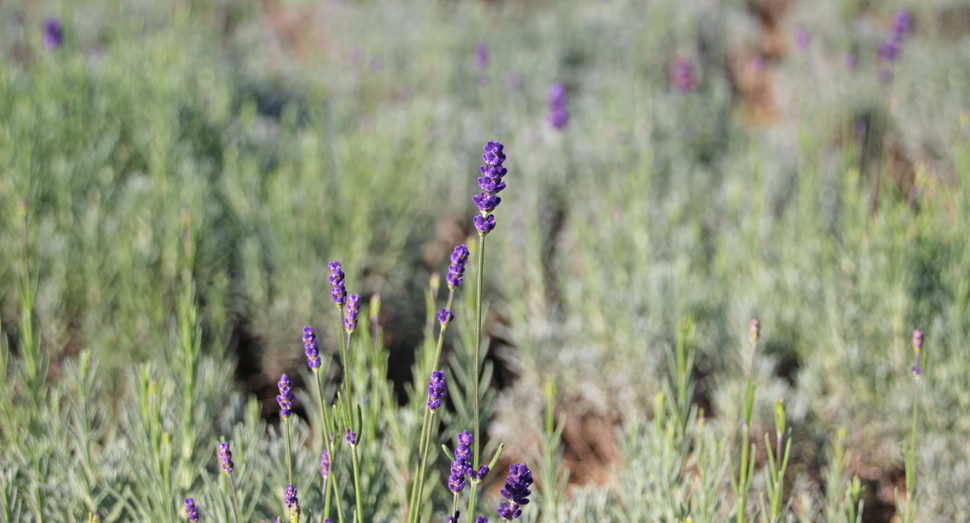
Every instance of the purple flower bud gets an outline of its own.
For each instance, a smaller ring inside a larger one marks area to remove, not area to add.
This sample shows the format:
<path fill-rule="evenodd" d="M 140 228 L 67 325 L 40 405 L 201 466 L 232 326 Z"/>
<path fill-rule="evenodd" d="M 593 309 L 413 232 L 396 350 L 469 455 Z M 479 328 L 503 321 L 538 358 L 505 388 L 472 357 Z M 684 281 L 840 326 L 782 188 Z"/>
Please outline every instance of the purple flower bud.
<path fill-rule="evenodd" d="M 489 50 L 488 45 L 484 42 L 478 42 L 476 45 L 476 58 L 477 64 L 479 68 L 484 69 L 488 67 L 489 61 Z"/>
<path fill-rule="evenodd" d="M 330 274 L 328 279 L 332 289 L 332 298 L 338 308 L 342 308 L 346 302 L 347 295 L 344 283 L 344 274 L 341 268 L 341 264 L 335 261 L 328 264 Z"/>
<path fill-rule="evenodd" d="M 672 71 L 672 83 L 683 95 L 696 89 L 696 79 L 693 72 L 693 66 L 690 60 L 686 57 L 682 55 L 677 55 L 674 59 Z"/>
<path fill-rule="evenodd" d="M 912 344 L 914 352 L 918 354 L 921 350 L 923 345 L 923 341 L 924 335 L 922 330 L 917 329 L 913 331 L 912 338 Z"/>
<path fill-rule="evenodd" d="M 556 83 L 550 88 L 548 96 L 549 100 L 549 113 L 546 120 L 556 129 L 563 129 L 566 125 L 568 121 L 568 112 L 566 108 L 566 89 L 564 85 L 560 83 Z"/>
<path fill-rule="evenodd" d="M 460 513 L 460 511 L 456 510 L 453 516 L 448 516 L 447 521 L 447 523 L 459 523 Z"/>
<path fill-rule="evenodd" d="M 319 356 L 319 351 L 314 329 L 308 326 L 303 328 L 303 340 L 305 348 L 305 355 L 307 358 L 308 364 L 312 371 L 316 372 L 321 364 L 321 360 Z"/>
<path fill-rule="evenodd" d="M 911 16 L 908 10 L 904 9 L 900 9 L 894 14 L 893 31 L 894 35 L 902 37 L 902 36 L 906 36 L 909 30 L 911 21 Z"/>
<path fill-rule="evenodd" d="M 454 315 L 447 309 L 443 309 L 437 313 L 437 318 L 440 324 L 444 326 L 454 319 Z"/>
<path fill-rule="evenodd" d="M 489 467 L 486 465 L 482 465 L 479 469 L 476 476 L 477 480 L 482 481 L 487 475 L 489 471 Z"/>
<path fill-rule="evenodd" d="M 286 374 L 283 374 L 278 384 L 280 394 L 277 396 L 277 400 L 281 408 L 280 415 L 282 419 L 288 419 L 291 415 L 291 410 L 293 402 L 295 398 L 290 392 L 292 384 Z"/>
<path fill-rule="evenodd" d="M 476 523 L 488 523 L 488 518 L 483 516 L 477 516 L 476 521 Z"/>
<path fill-rule="evenodd" d="M 359 308 L 360 296 L 355 294 L 356 295 L 350 295 L 347 304 L 347 314 L 345 318 L 345 330 L 349 333 L 354 331 L 357 326 L 357 318 L 360 311 Z"/>
<path fill-rule="evenodd" d="M 189 521 L 194 522 L 199 522 L 199 517 L 198 510 L 196 506 L 193 498 L 184 498 L 185 511 L 188 517 Z"/>
<path fill-rule="evenodd" d="M 229 442 L 223 442 L 219 444 L 219 456 L 222 462 L 222 468 L 227 475 L 233 471 L 234 464 L 231 460 L 232 455 L 229 449 Z"/>
<path fill-rule="evenodd" d="M 289 511 L 290 521 L 296 521 L 299 519 L 300 511 L 299 501 L 297 497 L 297 492 L 295 486 L 291 484 L 284 490 L 285 498 L 285 503 Z"/>
<path fill-rule="evenodd" d="M 44 25 L 44 31 L 43 42 L 45 47 L 50 50 L 56 49 L 62 44 L 63 38 L 63 24 L 60 18 L 53 16 L 46 19 Z"/>
<path fill-rule="evenodd" d="M 890 62 L 895 61 L 900 52 L 900 47 L 898 41 L 891 39 L 884 42 L 879 49 L 879 57 Z"/>
<path fill-rule="evenodd" d="M 463 276 L 469 256 L 469 249 L 464 245 L 459 245 L 454 250 L 451 256 L 451 262 L 446 279 L 449 288 L 453 289 L 461 285 L 463 281 Z"/>
<path fill-rule="evenodd" d="M 348 427 L 347 432 L 346 440 L 352 445 L 356 445 L 358 441 L 358 435 L 356 431 L 352 431 Z"/>
<path fill-rule="evenodd" d="M 921 367 L 917 366 L 913 366 L 912 368 L 912 372 L 915 377 L 920 377 L 921 375 Z"/>
<path fill-rule="evenodd" d="M 441 401 L 444 397 L 446 392 L 445 375 L 444 371 L 433 371 L 429 384 L 428 390 L 429 398 L 428 407 L 432 412 L 441 407 Z"/>
<path fill-rule="evenodd" d="M 467 431 L 463 431 L 458 437 L 458 446 L 455 451 L 455 461 L 452 462 L 448 485 L 450 490 L 455 493 L 461 492 L 465 485 L 465 476 L 471 474 L 472 470 L 472 464 L 470 460 L 472 455 L 471 445 L 474 439 L 472 435 Z"/>
<path fill-rule="evenodd" d="M 752 345 L 757 343 L 759 339 L 760 333 L 760 320 L 756 317 L 750 321 L 749 328 L 749 335 L 750 341 Z"/>
<path fill-rule="evenodd" d="M 500 493 L 509 502 L 502 502 L 498 509 L 498 513 L 504 520 L 510 520 L 518 518 L 521 514 L 521 507 L 529 503 L 528 496 L 532 494 L 528 487 L 532 485 L 533 481 L 532 474 L 524 463 L 518 465 L 514 464 L 510 464 L 510 472 L 504 487 Z"/>
<path fill-rule="evenodd" d="M 473 217 L 473 223 L 475 227 L 479 232 L 480 236 L 485 236 L 489 233 L 495 228 L 495 224 L 494 215 L 489 214 L 487 217 L 477 216 Z"/>
<path fill-rule="evenodd" d="M 325 481 L 329 475 L 330 471 L 330 459 L 328 451 L 326 449 L 322 451 L 321 462 L 321 474 Z"/>

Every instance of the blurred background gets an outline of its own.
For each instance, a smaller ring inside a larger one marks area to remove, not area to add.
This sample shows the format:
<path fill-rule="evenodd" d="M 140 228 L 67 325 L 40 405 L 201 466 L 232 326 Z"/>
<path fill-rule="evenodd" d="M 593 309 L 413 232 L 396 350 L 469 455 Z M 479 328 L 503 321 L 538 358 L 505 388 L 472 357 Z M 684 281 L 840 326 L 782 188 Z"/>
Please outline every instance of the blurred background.
<path fill-rule="evenodd" d="M 236 361 L 232 386 L 261 400 L 265 417 L 273 413 L 276 377 L 302 365 L 301 327 L 314 324 L 327 351 L 335 352 L 337 330 L 326 277 L 328 261 L 342 260 L 350 292 L 379 293 L 390 376 L 402 398 L 425 323 L 425 292 L 431 273 L 444 273 L 453 246 L 474 240 L 472 195 L 485 140 L 505 143 L 509 175 L 487 254 L 485 297 L 497 402 L 488 437 L 509 443 L 509 457 L 525 456 L 538 439 L 532 419 L 541 419 L 543 382 L 558 380 L 557 409 L 566 414 L 564 458 L 573 486 L 607 485 L 624 461 L 616 431 L 628 420 L 649 416 L 682 318 L 696 317 L 695 400 L 722 434 L 737 434 L 742 381 L 748 368 L 747 321 L 756 314 L 764 327 L 754 372 L 760 385 L 755 419 L 769 429 L 773 401 L 784 396 L 794 434 L 792 480 L 807 492 L 817 491 L 827 442 L 839 428 L 848 428 L 849 472 L 864 481 L 867 521 L 891 521 L 894 488 L 904 489 L 902 452 L 913 410 L 910 332 L 926 330 L 917 464 L 926 521 L 967 521 L 970 508 L 970 3 L 957 0 L 516 0 L 494 1 L 112 0 L 2 1 L 0 7 L 0 319 L 12 352 L 19 350 L 23 274 L 36 282 L 35 321 L 56 382 L 63 360 L 90 349 L 114 398 L 123 397 L 132 364 L 153 359 L 174 342 L 177 302 L 187 285 L 198 304 L 202 352 Z"/>

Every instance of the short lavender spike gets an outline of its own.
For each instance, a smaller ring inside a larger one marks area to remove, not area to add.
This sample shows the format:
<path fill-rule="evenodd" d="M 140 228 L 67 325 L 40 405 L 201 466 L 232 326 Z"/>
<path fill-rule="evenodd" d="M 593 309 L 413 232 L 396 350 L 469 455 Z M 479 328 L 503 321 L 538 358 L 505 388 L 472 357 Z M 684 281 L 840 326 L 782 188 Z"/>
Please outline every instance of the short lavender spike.
<path fill-rule="evenodd" d="M 494 228 L 495 224 L 494 217 L 489 214 L 501 203 L 501 199 L 496 195 L 507 187 L 503 180 L 508 170 L 503 166 L 506 156 L 504 152 L 504 147 L 500 142 L 489 141 L 484 148 L 483 164 L 480 168 L 480 172 L 483 176 L 478 179 L 479 187 L 483 190 L 480 194 L 473 196 L 473 202 L 482 214 L 474 218 L 473 222 L 480 235 L 484 236 Z"/>
<path fill-rule="evenodd" d="M 332 298 L 338 308 L 342 308 L 346 302 L 347 296 L 344 280 L 345 276 L 341 268 L 341 263 L 336 261 L 328 263 L 329 272 L 330 274 L 328 279 L 332 289 Z"/>
<path fill-rule="evenodd" d="M 476 478 L 477 480 L 482 481 L 487 475 L 489 471 L 489 467 L 486 465 L 482 465 L 479 469 L 477 473 Z"/>
<path fill-rule="evenodd" d="M 433 412 L 440 408 L 442 399 L 444 398 L 446 390 L 445 379 L 445 373 L 442 371 L 433 371 L 429 384 L 428 390 L 429 396 L 428 408 Z"/>
<path fill-rule="evenodd" d="M 321 360 L 319 356 L 319 350 L 316 336 L 313 328 L 308 326 L 303 328 L 303 341 L 305 349 L 305 356 L 307 357 L 308 365 L 313 372 L 317 372 L 317 371 L 321 364 Z"/>
<path fill-rule="evenodd" d="M 529 503 L 528 496 L 532 494 L 528 487 L 532 485 L 533 481 L 532 474 L 524 463 L 518 465 L 514 464 L 510 464 L 510 472 L 505 484 L 505 488 L 501 489 L 501 494 L 508 502 L 502 502 L 498 509 L 499 516 L 508 521 L 518 518 L 521 514 L 521 507 Z"/>
<path fill-rule="evenodd" d="M 476 521 L 476 523 L 488 523 L 488 518 L 484 516 L 477 516 Z"/>
<path fill-rule="evenodd" d="M 219 456 L 222 462 L 222 469 L 227 475 L 232 473 L 234 464 L 231 460 L 232 456 L 231 452 L 229 449 L 229 442 L 223 442 L 218 445 L 219 449 Z"/>
<path fill-rule="evenodd" d="M 449 266 L 448 273 L 446 277 L 446 281 L 450 289 L 458 288 L 463 283 L 463 276 L 469 257 L 470 251 L 464 244 L 456 246 L 450 258 L 451 262 Z"/>
<path fill-rule="evenodd" d="M 324 449 L 321 456 L 321 474 L 325 481 L 330 473 L 330 459 L 328 451 Z"/>
<path fill-rule="evenodd" d="M 437 313 L 437 318 L 440 324 L 444 326 L 451 322 L 454 318 L 454 315 L 447 309 L 443 309 Z"/>
<path fill-rule="evenodd" d="M 459 521 L 460 515 L 460 511 L 456 510 L 453 516 L 448 516 L 447 521 L 447 523 L 458 523 Z"/>
<path fill-rule="evenodd" d="M 291 410 L 293 402 L 296 398 L 290 392 L 292 384 L 286 374 L 283 374 L 278 385 L 280 394 L 277 396 L 277 400 L 281 408 L 280 415 L 282 419 L 288 419 L 292 414 Z"/>
<path fill-rule="evenodd" d="M 465 476 L 470 475 L 472 468 L 472 464 L 470 460 L 472 456 L 471 446 L 473 442 L 474 438 L 468 431 L 463 431 L 458 437 L 458 446 L 455 451 L 455 461 L 452 462 L 448 485 L 450 490 L 454 493 L 458 493 L 462 491 L 465 485 Z"/>
<path fill-rule="evenodd" d="M 358 441 L 358 435 L 356 431 L 352 431 L 348 427 L 347 432 L 346 440 L 352 445 L 356 445 Z"/>
<path fill-rule="evenodd" d="M 918 354 L 921 350 L 923 345 L 923 341 L 924 335 L 922 330 L 918 329 L 913 331 L 912 338 L 912 344 L 914 352 Z"/>
<path fill-rule="evenodd" d="M 477 64 L 479 68 L 484 69 L 488 67 L 489 61 L 489 48 L 486 42 L 481 41 L 476 44 L 476 58 Z"/>
<path fill-rule="evenodd" d="M 687 57 L 682 55 L 677 55 L 674 60 L 672 71 L 672 81 L 674 85 L 680 93 L 685 94 L 696 89 L 697 83 L 693 70 L 693 65 Z"/>
<path fill-rule="evenodd" d="M 193 498 L 184 498 L 185 511 L 188 517 L 189 521 L 194 523 L 199 521 L 199 517 L 198 510 L 196 506 Z"/>
<path fill-rule="evenodd" d="M 359 305 L 360 301 L 360 296 L 355 294 L 356 295 L 350 295 L 347 301 L 347 314 L 344 320 L 345 326 L 345 330 L 349 333 L 354 331 L 357 326 L 357 318 L 360 311 Z"/>
<path fill-rule="evenodd" d="M 300 510 L 299 502 L 296 489 L 291 483 L 284 492 L 285 496 L 285 503 L 289 511 L 290 520 L 295 521 L 299 520 Z"/>
<path fill-rule="evenodd" d="M 756 316 L 750 321 L 749 328 L 749 335 L 750 341 L 752 345 L 757 343 L 759 339 L 760 333 L 760 321 Z"/>
<path fill-rule="evenodd" d="M 53 50 L 59 47 L 63 41 L 63 24 L 60 18 L 53 16 L 46 19 L 44 25 L 44 34 L 43 38 L 44 46 L 49 50 Z"/>

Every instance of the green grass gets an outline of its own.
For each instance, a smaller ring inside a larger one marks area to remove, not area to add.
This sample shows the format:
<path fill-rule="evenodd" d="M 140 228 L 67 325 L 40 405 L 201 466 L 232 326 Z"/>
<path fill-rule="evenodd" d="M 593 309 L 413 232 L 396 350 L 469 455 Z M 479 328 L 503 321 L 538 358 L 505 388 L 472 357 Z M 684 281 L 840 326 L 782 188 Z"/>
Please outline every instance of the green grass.
<path fill-rule="evenodd" d="M 265 518 L 282 510 L 277 478 L 279 442 L 266 437 L 270 389 L 280 373 L 302 365 L 298 334 L 304 325 L 317 326 L 325 353 L 337 351 L 335 313 L 329 299 L 326 261 L 342 260 L 352 292 L 381 293 L 395 351 L 425 346 L 423 294 L 429 272 L 443 272 L 452 247 L 473 233 L 471 201 L 482 143 L 493 138 L 505 143 L 510 174 L 486 266 L 487 334 L 505 369 L 487 434 L 514 460 L 543 460 L 545 478 L 559 479 L 557 455 L 532 443 L 559 444 L 552 424 L 544 424 L 543 384 L 555 378 L 557 413 L 610 421 L 613 458 L 599 456 L 616 481 L 531 507 L 523 517 L 572 522 L 591 512 L 613 522 L 681 518 L 676 509 L 624 513 L 629 506 L 675 507 L 660 479 L 697 454 L 662 454 L 703 437 L 685 428 L 667 442 L 662 424 L 646 422 L 669 375 L 665 362 L 682 318 L 695 317 L 695 393 L 721 457 L 740 455 L 740 400 L 749 363 L 747 321 L 756 314 L 764 327 L 752 379 L 759 385 L 751 436 L 764 460 L 763 432 L 773 432 L 774 401 L 784 396 L 792 443 L 793 515 L 808 521 L 814 506 L 831 522 L 843 497 L 823 490 L 862 475 L 867 513 L 882 519 L 894 509 L 879 493 L 902 468 L 912 415 L 910 333 L 926 330 L 916 463 L 920 521 L 963 521 L 970 515 L 970 471 L 965 436 L 970 429 L 970 186 L 970 78 L 966 32 L 947 2 L 796 4 L 780 22 L 789 54 L 766 63 L 779 118 L 756 124 L 726 69 L 741 48 L 761 44 L 761 28 L 743 3 L 590 1 L 481 3 L 393 2 L 166 3 L 86 0 L 0 4 L 0 322 L 10 356 L 0 411 L 0 521 L 81 521 L 96 507 L 103 519 L 178 521 L 181 495 L 204 491 L 210 517 L 232 520 L 203 466 L 215 471 L 215 442 L 224 435 L 238 450 L 243 513 Z M 397 411 L 389 386 L 360 367 L 362 394 L 378 394 L 393 417 L 376 415 L 362 467 L 374 519 L 398 520 L 424 385 L 415 385 L 410 406 Z M 915 23 L 889 85 L 879 84 L 877 50 L 898 7 L 910 7 Z M 453 374 L 466 373 L 474 332 L 467 295 L 449 345 Z M 562 133 L 545 124 L 546 91 L 556 81 L 567 86 L 570 123 Z M 670 86 L 670 64 L 678 52 L 692 59 L 700 82 L 696 92 L 681 94 Z M 66 42 L 49 52 L 40 45 L 42 19 L 54 13 L 64 18 Z M 709 480 L 723 496 L 711 513 L 727 518 L 734 503 L 723 471 L 711 465 Z M 153 468 L 169 432 L 176 475 L 166 480 Z M 471 416 L 460 408 L 444 419 L 442 439 L 463 430 Z M 152 379 L 168 406 L 154 418 L 143 406 Z M 31 354 L 38 354 L 41 378 L 17 381 Z M 489 44 L 492 63 L 483 71 L 474 64 L 477 41 Z M 294 465 L 307 485 L 315 475 L 316 460 L 310 456 Z M 849 461 L 837 464 L 836 433 L 844 426 Z M 808 52 L 793 46 L 799 26 L 813 34 Z M 297 440 L 318 451 L 305 423 L 296 423 Z M 435 493 L 434 518 L 441 521 L 449 500 Z M 853 123 L 868 121 L 867 139 L 853 138 Z M 858 56 L 854 72 L 842 69 L 842 54 Z M 383 368 L 388 352 L 361 363 Z M 760 460 L 753 491 L 764 491 Z M 513 74 L 523 75 L 522 88 L 508 86 Z M 378 434 L 397 444 L 377 445 Z"/>

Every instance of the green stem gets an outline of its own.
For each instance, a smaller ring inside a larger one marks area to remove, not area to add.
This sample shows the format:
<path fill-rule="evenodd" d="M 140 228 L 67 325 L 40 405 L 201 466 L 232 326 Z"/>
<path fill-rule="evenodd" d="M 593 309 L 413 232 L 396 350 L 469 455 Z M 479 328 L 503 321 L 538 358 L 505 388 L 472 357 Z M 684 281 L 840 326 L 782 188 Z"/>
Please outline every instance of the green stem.
<path fill-rule="evenodd" d="M 354 426 L 353 414 L 351 410 L 352 403 L 350 397 L 350 376 L 351 372 L 349 360 L 349 356 L 351 333 L 347 333 L 346 336 L 341 335 L 341 355 L 342 359 L 344 376 L 342 381 L 345 389 L 344 407 L 350 419 L 349 427 L 353 432 Z M 339 328 L 344 331 L 344 322 L 345 318 L 343 306 L 340 309 L 340 323 Z"/>
<path fill-rule="evenodd" d="M 746 504 L 748 491 L 747 486 L 747 472 L 748 468 L 747 464 L 748 456 L 749 430 L 749 424 L 745 422 L 742 440 L 742 452 L 740 466 L 740 478 L 738 486 L 737 512 L 736 523 L 741 523 L 746 521 Z"/>
<path fill-rule="evenodd" d="M 293 483 L 292 460 L 291 455 L 290 426 L 289 418 L 284 418 L 285 441 L 286 451 L 286 457 L 288 474 L 289 484 L 292 485 Z"/>
<path fill-rule="evenodd" d="M 917 430 L 917 425 L 919 381 L 918 374 L 915 378 L 914 388 L 913 413 L 910 454 L 910 461 L 912 469 L 910 473 L 912 476 L 915 489 L 915 450 Z M 914 515 L 912 512 L 914 505 L 914 489 L 907 489 L 906 523 L 911 522 Z"/>
<path fill-rule="evenodd" d="M 428 408 L 425 412 L 422 424 L 422 432 L 419 441 L 419 451 L 422 456 L 417 475 L 413 484 L 409 504 L 408 523 L 416 522 L 419 518 L 419 514 L 426 470 L 427 459 L 430 447 L 431 429 L 433 413 Z M 432 371 L 437 371 L 443 346 L 444 334 L 447 323 L 440 327 Z M 445 309 L 451 311 L 454 294 L 454 288 L 450 288 Z"/>
<path fill-rule="evenodd" d="M 352 443 L 352 457 L 354 477 L 357 512 L 357 519 L 358 523 L 363 523 L 363 518 L 362 503 L 360 482 L 359 465 L 357 453 L 357 445 Z"/>
<path fill-rule="evenodd" d="M 324 519 L 329 518 L 330 500 L 331 502 L 330 491 L 327 487 L 333 474 L 333 463 L 334 459 L 333 444 L 331 436 L 331 429 L 324 400 L 322 384 L 322 377 L 316 369 L 314 369 L 314 374 L 316 378 L 319 403 L 323 428 L 324 447 L 327 451 L 331 461 L 330 470 L 324 482 L 325 503 L 324 512 Z"/>
<path fill-rule="evenodd" d="M 237 523 L 243 523 L 237 495 L 236 491 L 234 487 L 234 482 L 230 473 L 228 476 L 230 489 L 232 497 L 233 506 Z"/>
<path fill-rule="evenodd" d="M 467 517 L 466 522 L 471 523 L 474 521 L 474 512 L 477 490 L 477 480 L 471 480 L 470 494 Z"/>
<path fill-rule="evenodd" d="M 338 516 L 339 523 L 344 523 L 344 519 L 343 515 L 342 508 L 339 498 L 339 494 L 338 487 L 334 475 L 331 470 L 331 474 L 327 477 L 329 478 L 334 477 L 334 481 L 328 481 L 328 483 L 332 485 L 333 496 L 337 499 L 336 507 Z M 329 497 L 329 491 L 328 494 Z"/>
<path fill-rule="evenodd" d="M 474 429 L 474 451 L 473 474 L 479 469 L 480 449 L 480 396 L 479 392 L 480 370 L 480 353 L 482 333 L 482 295 L 484 271 L 485 235 L 480 235 L 478 263 L 476 305 L 476 334 L 473 357 Z M 473 511 L 476 502 L 477 482 L 472 481 L 469 504 L 468 522 L 472 523 Z"/>

